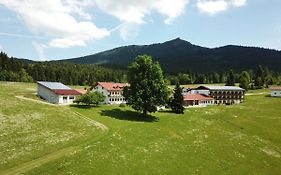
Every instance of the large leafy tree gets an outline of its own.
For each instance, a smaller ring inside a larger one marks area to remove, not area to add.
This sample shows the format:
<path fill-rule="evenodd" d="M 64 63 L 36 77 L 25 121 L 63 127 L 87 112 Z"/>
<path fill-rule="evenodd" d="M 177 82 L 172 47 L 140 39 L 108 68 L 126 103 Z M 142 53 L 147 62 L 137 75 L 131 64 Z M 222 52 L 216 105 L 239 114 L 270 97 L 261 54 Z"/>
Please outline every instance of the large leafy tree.
<path fill-rule="evenodd" d="M 184 113 L 183 100 L 182 89 L 179 84 L 177 84 L 174 90 L 173 98 L 171 102 L 171 107 L 173 112 L 180 114 L 183 114 Z"/>
<path fill-rule="evenodd" d="M 162 70 L 158 62 L 153 63 L 151 56 L 143 55 L 142 56 L 138 56 L 135 60 L 129 67 L 128 77 L 128 81 L 130 85 L 129 87 L 125 88 L 124 95 L 128 104 L 132 106 L 133 109 L 140 111 L 145 115 L 149 112 L 154 112 L 157 110 L 157 106 L 161 106 L 166 104 L 168 97 L 168 88 L 165 83 L 163 75 Z"/>

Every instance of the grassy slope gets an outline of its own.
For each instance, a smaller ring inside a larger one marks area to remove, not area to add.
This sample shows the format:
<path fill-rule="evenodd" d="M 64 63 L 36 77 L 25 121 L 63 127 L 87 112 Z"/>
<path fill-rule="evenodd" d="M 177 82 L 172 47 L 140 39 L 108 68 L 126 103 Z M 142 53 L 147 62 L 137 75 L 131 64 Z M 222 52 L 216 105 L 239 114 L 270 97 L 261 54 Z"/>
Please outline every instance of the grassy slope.
<path fill-rule="evenodd" d="M 93 139 L 100 137 L 102 134 L 86 121 L 82 120 L 78 117 L 67 107 L 60 106 L 60 107 L 41 104 L 35 102 L 18 99 L 14 96 L 19 95 L 36 98 L 35 94 L 36 88 L 35 84 L 22 83 L 0 82 L 0 161 L 0 175 L 2 170 L 8 169 L 29 161 L 68 147 L 72 147 L 80 143 L 86 142 L 88 138 Z M 73 149 L 74 152 L 77 149 Z"/>
<path fill-rule="evenodd" d="M 58 127 L 62 127 L 60 131 L 77 133 L 77 122 L 81 124 L 80 128 L 86 128 L 87 134 L 81 138 L 73 138 L 72 140 L 78 139 L 78 143 L 69 141 L 65 144 L 82 144 L 74 154 L 60 157 L 30 171 L 27 174 L 123 174 L 279 174 L 281 166 L 281 139 L 280 135 L 281 127 L 281 99 L 266 97 L 262 95 L 246 96 L 246 102 L 240 105 L 226 106 L 216 106 L 205 108 L 195 108 L 186 110 L 185 115 L 178 115 L 166 112 L 154 113 L 155 119 L 139 121 L 137 114 L 129 108 L 120 108 L 116 106 L 104 106 L 97 108 L 85 109 L 70 107 L 63 107 L 68 112 L 70 110 L 77 111 L 86 116 L 109 126 L 109 131 L 103 134 L 95 132 L 81 121 L 76 121 L 72 126 L 70 121 L 68 127 L 62 126 L 60 120 L 49 121 L 52 116 L 57 114 L 50 114 L 50 118 L 46 118 L 45 123 L 51 122 Z M 39 143 L 43 148 L 37 152 L 43 154 L 45 149 L 53 148 L 51 145 L 41 145 L 43 137 L 33 132 L 36 137 L 34 141 Z M 39 105 L 43 108 L 33 109 L 29 113 L 42 114 L 42 110 L 49 110 L 49 108 L 62 108 Z M 20 136 L 12 130 L 7 137 L 6 142 L 11 143 Z M 3 169 L 25 161 L 19 158 L 14 158 L 5 165 Z M 36 152 L 31 151 L 25 160 L 35 157 Z M 35 125 L 36 130 L 43 130 L 41 125 Z M 15 152 L 21 152 L 20 147 L 15 147 Z M 56 147 L 64 147 L 63 143 L 58 143 Z M 27 113 L 25 108 L 20 114 Z M 53 130 L 55 134 L 59 134 L 58 130 Z M 11 119 L 17 114 L 10 114 Z M 62 118 L 64 111 L 55 110 L 62 113 Z M 4 88 L 2 82 L 0 88 Z M 19 88 L 23 84 L 17 84 Z M 2 155 L 0 162 L 4 160 Z M 28 109 L 26 102 L 24 106 Z M 8 87 L 7 91 L 12 92 Z M 85 142 L 86 137 L 89 142 Z M 0 110 L 0 114 L 4 111 Z"/>

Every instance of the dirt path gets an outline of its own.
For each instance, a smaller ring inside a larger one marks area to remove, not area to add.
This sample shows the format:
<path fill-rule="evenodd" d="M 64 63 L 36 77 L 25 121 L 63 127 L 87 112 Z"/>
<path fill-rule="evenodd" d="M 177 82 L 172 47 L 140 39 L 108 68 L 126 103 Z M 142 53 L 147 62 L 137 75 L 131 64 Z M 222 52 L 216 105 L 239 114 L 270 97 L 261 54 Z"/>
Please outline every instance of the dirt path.
<path fill-rule="evenodd" d="M 30 98 L 29 98 L 22 96 L 14 96 L 17 98 L 22 100 L 26 100 L 31 101 L 42 104 L 50 105 L 55 106 L 55 105 L 50 103 L 38 100 Z"/>
<path fill-rule="evenodd" d="M 5 175 L 9 175 L 22 174 L 32 169 L 48 162 L 59 158 L 71 153 L 77 149 L 76 147 L 68 147 L 49 154 L 39 158 L 19 165 L 3 171 L 1 172 L 0 173 L 1 174 Z"/>
<path fill-rule="evenodd" d="M 247 96 L 260 95 L 265 95 L 270 93 L 264 92 L 260 92 L 262 93 L 252 93 L 244 94 Z"/>
<path fill-rule="evenodd" d="M 101 123 L 87 117 L 83 115 L 78 112 L 73 112 L 75 115 L 89 122 L 94 125 L 98 128 L 102 130 L 103 131 L 108 130 L 108 127 Z"/>

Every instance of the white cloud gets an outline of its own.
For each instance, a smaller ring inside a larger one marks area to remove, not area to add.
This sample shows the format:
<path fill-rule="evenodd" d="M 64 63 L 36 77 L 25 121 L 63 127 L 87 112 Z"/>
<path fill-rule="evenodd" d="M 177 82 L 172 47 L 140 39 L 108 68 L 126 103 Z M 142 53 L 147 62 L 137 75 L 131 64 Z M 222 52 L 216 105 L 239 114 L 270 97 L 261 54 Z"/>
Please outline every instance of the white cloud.
<path fill-rule="evenodd" d="M 53 39 L 49 43 L 49 47 L 62 47 L 61 43 L 62 44 L 67 44 L 63 47 L 80 46 L 85 46 L 87 41 L 94 39 L 100 39 L 111 34 L 107 29 L 103 28 L 99 28 L 92 22 L 88 20 L 92 18 L 88 13 L 84 12 L 83 8 L 94 3 L 90 2 L 92 1 L 84 0 L 79 1 L 73 0 L 63 0 L 49 1 L 27 0 L 1 0 L 0 3 L 5 6 L 9 9 L 15 11 L 24 22 L 32 33 L 45 35 Z M 79 15 L 85 21 L 78 21 L 73 15 Z"/>
<path fill-rule="evenodd" d="M 66 38 L 62 38 L 60 39 L 55 39 L 50 42 L 49 45 L 55 47 L 62 48 L 66 48 L 74 46 L 86 46 L 86 43 L 82 40 L 74 40 Z"/>
<path fill-rule="evenodd" d="M 247 0 L 198 0 L 197 3 L 197 7 L 199 10 L 200 11 L 206 13 L 210 15 L 213 15 L 220 12 L 225 11 L 231 7 L 240 7 L 245 5 Z"/>
<path fill-rule="evenodd" d="M 247 0 L 233 0 L 231 1 L 232 5 L 237 6 L 235 7 L 244 6 L 245 5 Z"/>
<path fill-rule="evenodd" d="M 119 33 L 121 38 L 125 41 L 126 41 L 136 38 L 138 34 L 140 29 L 140 25 L 133 23 L 124 23 L 120 26 Z"/>
<path fill-rule="evenodd" d="M 155 1 L 147 0 L 118 0 L 120 1 L 112 0 L 95 0 L 97 6 L 103 11 L 117 18 L 122 22 L 131 23 L 141 24 L 146 22 L 145 18 L 146 16 L 151 14 L 151 12 L 156 11 L 161 14 L 165 16 L 166 16 L 165 23 L 169 23 L 174 19 L 179 16 L 183 13 L 186 5 L 188 4 L 189 0 L 153 0 Z"/>
<path fill-rule="evenodd" d="M 122 24 L 118 26 L 119 32 L 121 38 L 126 41 L 132 39 L 136 37 L 139 31 L 141 24 L 148 23 L 146 22 L 151 22 L 151 19 L 146 19 L 150 14 L 155 11 L 166 17 L 164 21 L 166 24 L 170 24 L 173 20 L 184 13 L 185 7 L 188 4 L 189 0 L 153 0 L 155 1 L 147 0 L 118 0 L 120 1 L 112 0 L 95 0 L 96 6 L 104 12 L 119 19 Z"/>

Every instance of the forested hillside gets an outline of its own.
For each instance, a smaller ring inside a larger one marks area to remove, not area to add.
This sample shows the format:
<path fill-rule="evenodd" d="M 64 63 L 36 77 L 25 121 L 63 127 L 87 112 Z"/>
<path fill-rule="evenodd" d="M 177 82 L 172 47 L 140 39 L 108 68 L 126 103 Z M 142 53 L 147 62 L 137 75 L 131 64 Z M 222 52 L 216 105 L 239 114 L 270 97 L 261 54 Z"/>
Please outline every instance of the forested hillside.
<path fill-rule="evenodd" d="M 121 82 L 127 82 L 126 73 L 128 68 L 114 65 L 115 64 L 101 64 L 97 65 L 87 64 L 79 64 L 60 62 L 41 62 L 27 61 L 22 59 L 10 58 L 5 53 L 1 52 L 0 55 L 0 81 L 12 81 L 31 82 L 40 80 L 43 81 L 51 81 L 60 82 L 71 85 L 91 85 L 96 82 L 100 81 Z M 200 73 L 188 71 L 174 73 L 172 74 L 164 71 L 166 80 L 168 84 L 205 84 L 220 83 L 235 82 L 239 83 L 243 82 L 243 88 L 259 88 L 274 84 L 281 84 L 281 76 L 280 72 L 272 70 L 265 66 L 258 66 L 253 69 L 249 69 L 241 71 L 237 71 L 230 69 L 226 69 L 223 71 L 212 71 L 205 73 L 204 72 Z M 230 76 L 232 80 L 228 80 Z"/>
<path fill-rule="evenodd" d="M 15 58 L 9 58 L 6 53 L 0 52 L 0 80 L 5 81 L 15 81 L 30 82 L 39 80 L 44 81 L 58 81 L 66 84 L 73 85 L 92 85 L 92 83 L 99 81 L 114 81 L 119 82 L 126 81 L 125 71 L 117 68 L 108 68 L 100 66 L 94 65 L 86 65 L 66 63 L 42 62 L 32 62 L 28 63 L 25 61 L 19 60 Z"/>
<path fill-rule="evenodd" d="M 255 70 L 260 64 L 272 70 L 281 72 L 281 51 L 253 47 L 231 46 L 226 46 L 212 49 L 194 45 L 178 38 L 173 40 L 162 43 L 149 45 L 138 46 L 134 45 L 116 48 L 111 50 L 91 55 L 73 59 L 63 60 L 60 61 L 67 62 L 88 64 L 99 63 L 107 63 L 119 65 L 126 67 L 128 65 L 133 61 L 136 56 L 146 54 L 151 55 L 155 61 L 159 61 L 162 67 L 166 73 L 173 74 L 183 72 L 203 73 L 223 71 L 231 69 L 237 71 L 241 71 L 250 69 Z"/>

